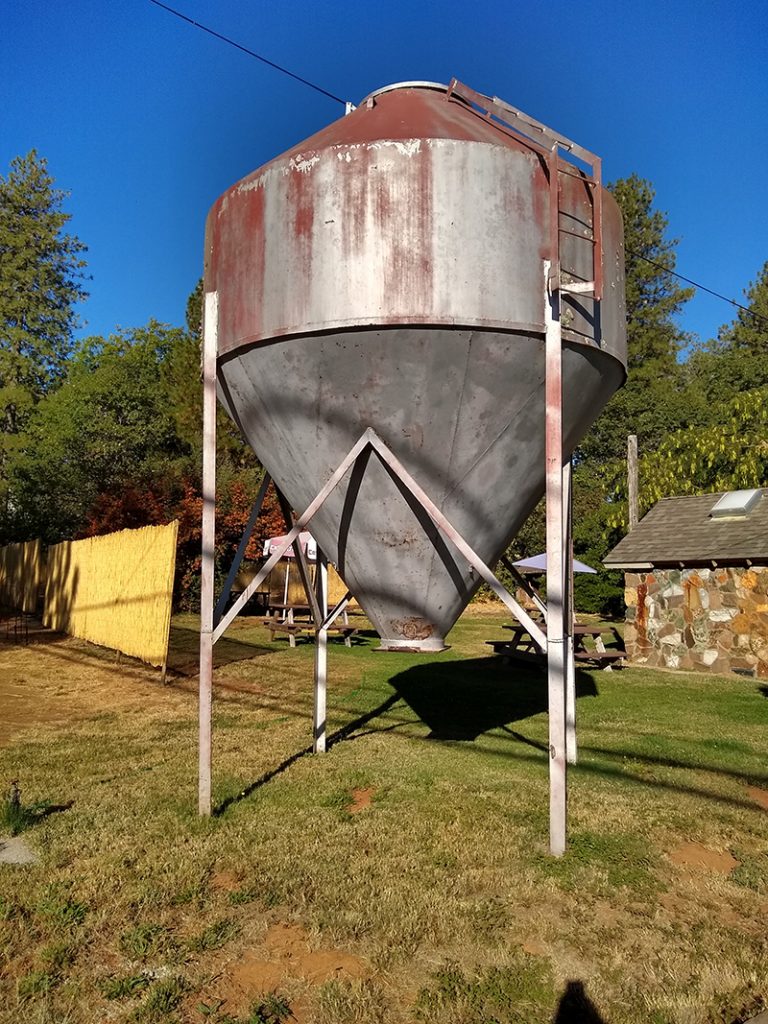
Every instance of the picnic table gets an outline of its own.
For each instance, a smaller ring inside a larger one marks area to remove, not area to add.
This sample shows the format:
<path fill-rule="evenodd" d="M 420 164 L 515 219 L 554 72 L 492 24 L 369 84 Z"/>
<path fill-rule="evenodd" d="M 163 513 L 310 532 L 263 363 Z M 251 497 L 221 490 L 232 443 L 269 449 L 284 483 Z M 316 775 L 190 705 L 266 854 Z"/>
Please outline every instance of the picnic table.
<path fill-rule="evenodd" d="M 595 664 L 607 670 L 627 656 L 623 649 L 607 649 L 603 637 L 607 635 L 615 635 L 613 630 L 599 625 L 591 625 L 576 623 L 573 628 L 574 660 L 581 662 Z M 543 663 L 546 659 L 526 627 L 518 623 L 510 625 L 505 624 L 504 628 L 512 632 L 511 638 L 503 640 L 491 640 L 485 642 L 506 660 L 514 659 L 538 663 Z M 546 632 L 545 626 L 540 622 L 542 630 Z M 591 646 L 586 643 L 588 638 L 591 642 Z"/>
<path fill-rule="evenodd" d="M 314 634 L 316 630 L 309 605 L 301 603 L 269 603 L 268 614 L 259 620 L 270 632 L 273 641 L 276 634 L 287 634 L 290 647 L 295 647 L 297 636 Z M 351 638 L 357 631 L 357 627 L 350 625 L 346 611 L 342 613 L 342 622 L 327 627 L 328 634 L 342 636 L 347 647 L 351 647 Z"/>

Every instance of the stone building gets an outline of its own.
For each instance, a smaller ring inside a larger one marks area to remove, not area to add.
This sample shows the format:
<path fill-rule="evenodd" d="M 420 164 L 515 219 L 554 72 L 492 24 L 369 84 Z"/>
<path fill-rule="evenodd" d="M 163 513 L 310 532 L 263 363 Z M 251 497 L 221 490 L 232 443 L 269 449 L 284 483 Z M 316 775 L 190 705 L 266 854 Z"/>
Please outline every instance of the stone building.
<path fill-rule="evenodd" d="M 657 503 L 643 519 L 604 559 L 605 567 L 625 570 L 626 627 L 624 640 L 629 660 L 635 664 L 701 671 L 732 672 L 768 679 L 768 489 L 663 499 Z"/>

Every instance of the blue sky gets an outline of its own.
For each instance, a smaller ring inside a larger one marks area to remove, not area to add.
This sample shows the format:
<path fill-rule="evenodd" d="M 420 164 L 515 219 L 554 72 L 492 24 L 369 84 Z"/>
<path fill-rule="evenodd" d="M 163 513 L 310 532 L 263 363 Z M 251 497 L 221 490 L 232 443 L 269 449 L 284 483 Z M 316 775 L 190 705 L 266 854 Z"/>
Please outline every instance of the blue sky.
<path fill-rule="evenodd" d="M 383 84 L 412 79 L 448 81 L 453 75 L 479 91 L 498 95 L 602 156 L 608 180 L 635 172 L 653 181 L 659 207 L 669 213 L 670 235 L 680 237 L 678 271 L 738 300 L 768 257 L 768 204 L 765 197 L 768 162 L 768 4 L 761 2 L 560 2 L 364 2 L 228 0 L 171 0 L 170 5 L 354 102 Z M 151 317 L 182 324 L 186 299 L 200 274 L 204 221 L 209 206 L 231 183 L 341 115 L 340 106 L 171 16 L 144 0 L 0 0 L 3 101 L 0 107 L 0 173 L 6 174 L 11 158 L 34 147 L 46 158 L 59 186 L 70 190 L 71 229 L 89 246 L 90 298 L 82 309 L 86 334 L 143 324 Z M 706 339 L 735 314 L 725 303 L 699 293 L 685 311 L 682 326 Z"/>

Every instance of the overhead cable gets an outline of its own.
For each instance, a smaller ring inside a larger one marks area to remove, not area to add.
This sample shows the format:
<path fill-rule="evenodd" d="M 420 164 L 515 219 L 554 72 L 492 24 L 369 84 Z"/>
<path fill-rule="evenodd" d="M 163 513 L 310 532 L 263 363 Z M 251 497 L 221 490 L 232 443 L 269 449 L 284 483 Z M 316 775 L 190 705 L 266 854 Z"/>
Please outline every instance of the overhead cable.
<path fill-rule="evenodd" d="M 191 25 L 251 56 L 268 66 L 288 76 L 330 99 L 346 106 L 348 102 L 320 86 L 259 54 L 247 47 L 176 10 L 158 0 L 149 0 L 149 2 Z M 718 298 L 768 325 L 768 318 L 752 310 L 740 303 L 682 275 L 647 256 L 627 250 L 630 255 L 644 260 L 658 269 L 670 274 L 700 290 Z"/>
<path fill-rule="evenodd" d="M 158 0 L 149 0 L 149 2 L 191 25 L 251 56 L 268 66 L 286 75 L 334 101 L 346 105 L 346 101 L 318 85 L 284 67 L 228 37 L 193 19 Z"/>
<path fill-rule="evenodd" d="M 627 250 L 628 254 L 636 258 L 642 259 L 660 270 L 670 274 L 702 291 L 714 296 L 746 313 L 768 325 L 768 318 L 736 301 L 690 279 L 654 260 L 642 254 Z"/>

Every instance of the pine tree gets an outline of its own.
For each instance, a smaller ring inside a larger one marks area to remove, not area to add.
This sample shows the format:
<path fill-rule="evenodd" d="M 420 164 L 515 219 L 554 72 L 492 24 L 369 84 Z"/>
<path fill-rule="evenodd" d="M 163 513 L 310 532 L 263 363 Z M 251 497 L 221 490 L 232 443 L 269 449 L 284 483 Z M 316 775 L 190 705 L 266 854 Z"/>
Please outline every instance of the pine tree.
<path fill-rule="evenodd" d="M 35 404 L 63 379 L 78 320 L 74 305 L 88 296 L 83 287 L 85 244 L 63 230 L 71 216 L 61 209 L 67 193 L 55 188 L 45 160 L 33 150 L 28 155 L 13 159 L 7 178 L 0 177 L 0 420 L 3 426 L 0 441 L 0 481 L 4 476 L 6 458 L 15 438 L 24 427 Z"/>
<path fill-rule="evenodd" d="M 720 328 L 718 335 L 718 348 L 723 349 L 740 349 L 755 355 L 763 356 L 768 350 L 768 261 L 766 261 L 756 279 L 745 291 L 747 310 L 739 310 L 737 317 L 733 322 Z"/>
<path fill-rule="evenodd" d="M 685 394 L 681 393 L 684 374 L 676 358 L 689 339 L 676 322 L 676 317 L 693 294 L 693 289 L 681 287 L 670 271 L 675 269 L 677 239 L 667 239 L 667 214 L 653 208 L 655 193 L 650 183 L 635 174 L 612 184 L 610 188 L 622 211 L 624 227 L 628 353 L 628 378 L 625 387 L 615 395 L 580 446 L 580 455 L 602 464 L 623 456 L 628 433 L 638 434 L 642 446 L 655 446 L 670 432 L 687 424 L 690 414 Z"/>
<path fill-rule="evenodd" d="M 634 174 L 625 179 L 620 179 L 611 185 L 610 189 L 621 209 L 624 226 L 628 347 L 629 370 L 652 363 L 659 370 L 675 365 L 677 356 L 687 339 L 674 319 L 694 293 L 693 289 L 681 287 L 669 271 L 674 271 L 676 264 L 676 247 L 680 239 L 667 239 L 668 218 L 663 211 L 652 209 L 656 193 L 649 182 Z"/>
<path fill-rule="evenodd" d="M 706 403 L 707 414 L 704 423 L 719 422 L 720 413 L 733 398 L 751 390 L 768 387 L 768 262 L 765 263 L 755 280 L 745 291 L 746 309 L 740 310 L 733 321 L 720 327 L 717 338 L 709 341 L 693 354 L 689 362 L 691 374 Z"/>

